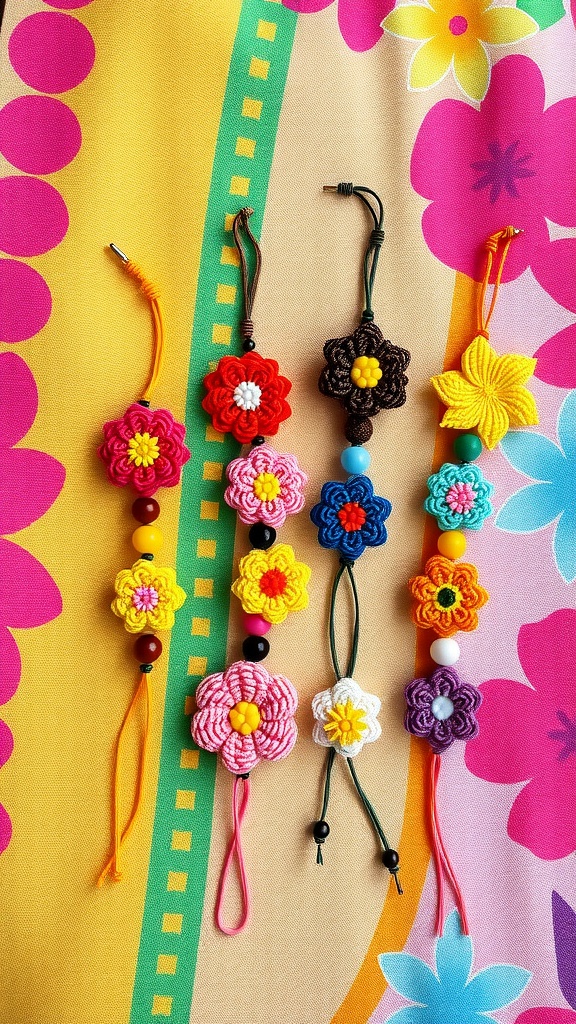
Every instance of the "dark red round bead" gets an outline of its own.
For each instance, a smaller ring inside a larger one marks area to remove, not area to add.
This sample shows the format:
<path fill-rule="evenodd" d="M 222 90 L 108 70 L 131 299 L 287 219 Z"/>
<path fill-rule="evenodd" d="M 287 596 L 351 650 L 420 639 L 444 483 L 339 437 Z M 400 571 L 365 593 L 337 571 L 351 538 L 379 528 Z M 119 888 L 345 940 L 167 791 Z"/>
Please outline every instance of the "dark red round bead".
<path fill-rule="evenodd" d="M 151 663 L 157 660 L 162 653 L 162 644 L 158 637 L 152 634 L 142 634 L 135 640 L 134 650 L 136 658 L 140 663 Z"/>
<path fill-rule="evenodd" d="M 159 517 L 160 511 L 159 503 L 154 498 L 144 498 L 142 497 L 135 500 L 132 506 L 132 514 L 136 520 L 143 524 L 147 525 L 153 522 Z"/>

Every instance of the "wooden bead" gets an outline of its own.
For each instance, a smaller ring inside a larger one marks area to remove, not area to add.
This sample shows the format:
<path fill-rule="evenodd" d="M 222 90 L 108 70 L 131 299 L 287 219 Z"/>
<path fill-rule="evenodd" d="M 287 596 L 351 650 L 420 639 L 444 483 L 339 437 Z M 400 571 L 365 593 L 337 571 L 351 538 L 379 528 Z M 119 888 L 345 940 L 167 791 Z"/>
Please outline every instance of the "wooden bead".
<path fill-rule="evenodd" d="M 159 503 L 154 498 L 144 498 L 142 497 L 135 500 L 132 506 L 132 514 L 136 520 L 143 524 L 147 525 L 153 522 L 159 517 L 160 511 Z"/>

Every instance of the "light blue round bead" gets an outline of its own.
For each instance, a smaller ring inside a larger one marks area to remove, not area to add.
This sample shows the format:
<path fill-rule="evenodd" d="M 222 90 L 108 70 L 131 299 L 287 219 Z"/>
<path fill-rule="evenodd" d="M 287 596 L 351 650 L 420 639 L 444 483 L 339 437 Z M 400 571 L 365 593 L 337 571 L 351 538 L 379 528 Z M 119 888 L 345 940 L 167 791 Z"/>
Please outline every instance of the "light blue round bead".
<path fill-rule="evenodd" d="M 371 461 L 371 457 L 367 449 L 364 446 L 359 445 L 346 448 L 341 455 L 341 463 L 344 470 L 351 475 L 360 474 L 364 473 L 368 468 Z"/>

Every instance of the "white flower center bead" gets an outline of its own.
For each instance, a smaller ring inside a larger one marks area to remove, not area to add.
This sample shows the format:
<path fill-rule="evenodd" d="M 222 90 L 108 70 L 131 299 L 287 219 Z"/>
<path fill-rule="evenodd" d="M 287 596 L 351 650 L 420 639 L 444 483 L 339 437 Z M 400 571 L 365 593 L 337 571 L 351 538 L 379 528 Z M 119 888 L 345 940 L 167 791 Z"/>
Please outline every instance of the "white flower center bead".
<path fill-rule="evenodd" d="M 235 404 L 240 408 L 246 411 L 254 411 L 260 406 L 261 390 L 259 386 L 253 382 L 249 381 L 245 381 L 238 384 L 234 390 L 233 397 Z"/>
<path fill-rule="evenodd" d="M 439 721 L 444 721 L 451 717 L 454 711 L 454 706 L 452 700 L 446 696 L 440 695 L 433 700 L 431 707 L 431 711 L 434 717 Z"/>

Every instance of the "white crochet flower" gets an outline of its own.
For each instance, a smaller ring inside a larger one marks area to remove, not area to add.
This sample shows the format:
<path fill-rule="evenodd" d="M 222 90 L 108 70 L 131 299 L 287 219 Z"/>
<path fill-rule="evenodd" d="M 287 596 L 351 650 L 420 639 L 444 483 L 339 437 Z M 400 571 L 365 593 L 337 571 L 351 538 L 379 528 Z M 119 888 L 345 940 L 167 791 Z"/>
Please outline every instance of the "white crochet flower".
<path fill-rule="evenodd" d="M 344 757 L 355 757 L 366 743 L 375 741 L 381 735 L 381 727 L 377 719 L 381 706 L 381 701 L 377 696 L 364 692 L 352 678 L 342 678 L 332 688 L 317 693 L 312 700 L 312 708 L 315 721 L 313 732 L 313 740 L 322 746 L 331 747 Z"/>

